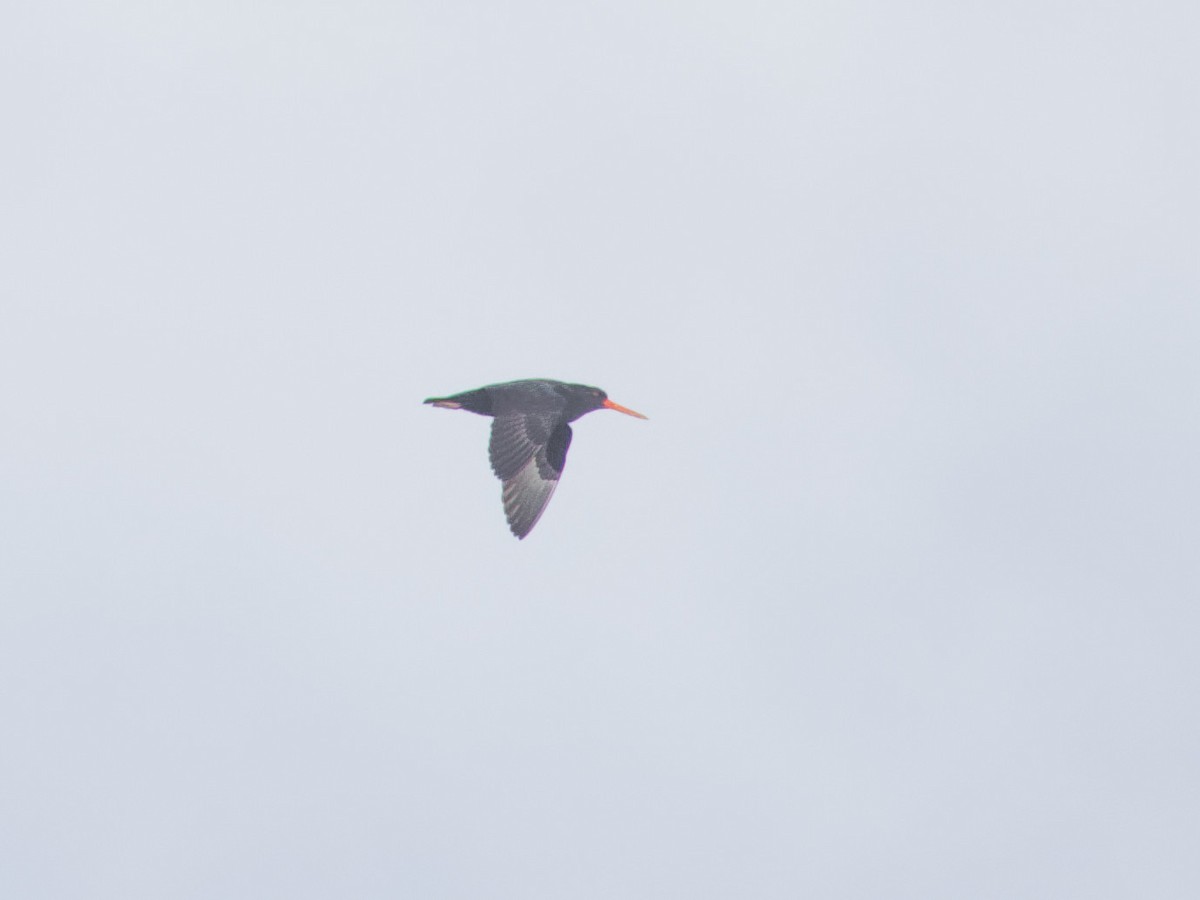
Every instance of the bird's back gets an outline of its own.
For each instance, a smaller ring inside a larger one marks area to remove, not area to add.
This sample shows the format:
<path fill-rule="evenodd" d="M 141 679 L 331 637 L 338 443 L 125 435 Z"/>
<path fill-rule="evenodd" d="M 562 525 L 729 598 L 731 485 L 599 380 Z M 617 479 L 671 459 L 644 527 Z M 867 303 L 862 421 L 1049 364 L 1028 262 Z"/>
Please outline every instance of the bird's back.
<path fill-rule="evenodd" d="M 487 392 L 492 402 L 493 415 L 497 416 L 522 414 L 553 415 L 561 413 L 567 406 L 566 398 L 557 388 L 565 383 L 544 379 L 528 379 L 486 386 L 483 390 Z"/>

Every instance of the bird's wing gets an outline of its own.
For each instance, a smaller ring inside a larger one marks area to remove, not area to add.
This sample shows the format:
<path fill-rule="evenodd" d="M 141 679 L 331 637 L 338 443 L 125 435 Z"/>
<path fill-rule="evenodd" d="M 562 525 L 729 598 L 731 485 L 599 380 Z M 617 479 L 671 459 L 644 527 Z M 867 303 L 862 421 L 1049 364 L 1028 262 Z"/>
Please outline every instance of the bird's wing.
<path fill-rule="evenodd" d="M 493 422 L 489 447 L 489 454 L 493 470 L 503 483 L 502 498 L 510 530 L 519 538 L 523 538 L 531 531 L 543 512 L 557 486 L 572 435 L 570 427 L 557 416 L 548 414 L 511 413 L 497 416 Z"/>

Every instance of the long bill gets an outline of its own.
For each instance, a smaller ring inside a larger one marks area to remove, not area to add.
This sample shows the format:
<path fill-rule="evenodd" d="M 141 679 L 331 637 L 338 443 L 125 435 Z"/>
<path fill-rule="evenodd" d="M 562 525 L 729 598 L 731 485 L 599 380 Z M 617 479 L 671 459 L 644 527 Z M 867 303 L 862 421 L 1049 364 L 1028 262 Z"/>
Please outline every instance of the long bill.
<path fill-rule="evenodd" d="M 620 405 L 606 398 L 602 404 L 605 408 L 610 409 L 635 417 L 646 420 L 649 417 Z"/>

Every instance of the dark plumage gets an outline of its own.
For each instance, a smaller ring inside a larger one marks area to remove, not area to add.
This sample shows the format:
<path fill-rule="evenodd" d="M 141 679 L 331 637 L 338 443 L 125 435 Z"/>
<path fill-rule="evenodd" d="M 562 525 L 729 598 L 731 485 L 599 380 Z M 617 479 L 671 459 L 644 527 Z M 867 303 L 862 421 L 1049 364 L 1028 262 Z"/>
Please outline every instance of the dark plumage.
<path fill-rule="evenodd" d="M 607 408 L 640 418 L 647 417 L 610 401 L 604 391 L 593 387 L 544 379 L 529 379 L 493 385 L 441 398 L 428 398 L 425 403 L 494 417 L 489 446 L 489 453 L 492 469 L 503 484 L 502 498 L 508 523 L 513 534 L 522 539 L 530 532 L 542 514 L 558 483 L 572 438 L 571 422 L 592 411 Z"/>

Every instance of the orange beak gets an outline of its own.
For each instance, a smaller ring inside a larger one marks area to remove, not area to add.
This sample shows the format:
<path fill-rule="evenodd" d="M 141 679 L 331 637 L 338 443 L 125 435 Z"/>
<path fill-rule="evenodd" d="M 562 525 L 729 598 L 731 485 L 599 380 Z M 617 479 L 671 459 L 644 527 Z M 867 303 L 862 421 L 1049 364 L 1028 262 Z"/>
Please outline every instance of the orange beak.
<path fill-rule="evenodd" d="M 648 417 L 642 414 L 622 406 L 608 399 L 603 402 L 603 407 L 610 409 L 632 416 L 642 419 L 647 419 Z"/>

